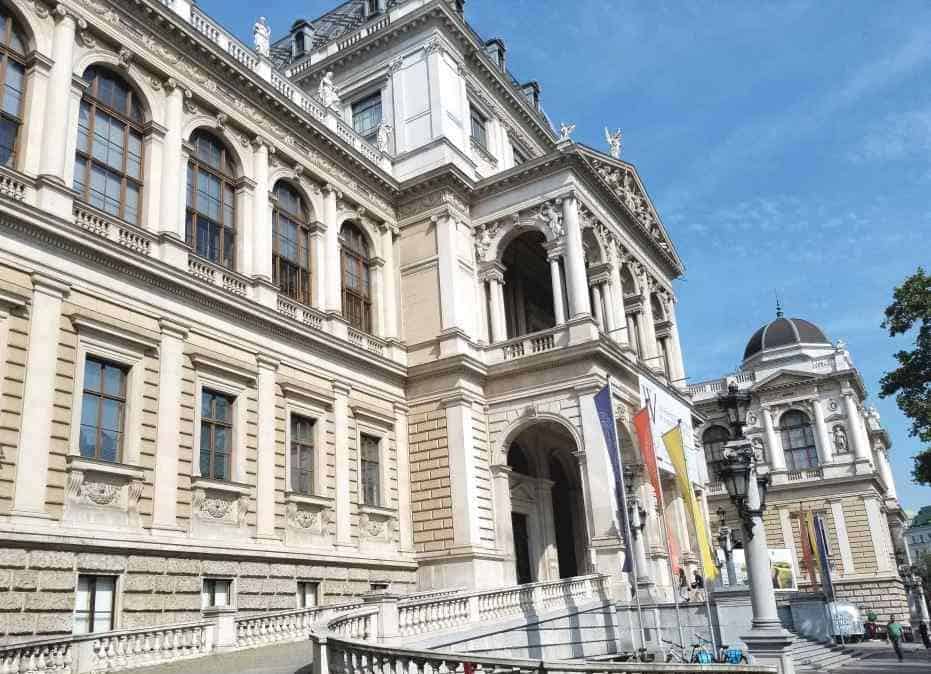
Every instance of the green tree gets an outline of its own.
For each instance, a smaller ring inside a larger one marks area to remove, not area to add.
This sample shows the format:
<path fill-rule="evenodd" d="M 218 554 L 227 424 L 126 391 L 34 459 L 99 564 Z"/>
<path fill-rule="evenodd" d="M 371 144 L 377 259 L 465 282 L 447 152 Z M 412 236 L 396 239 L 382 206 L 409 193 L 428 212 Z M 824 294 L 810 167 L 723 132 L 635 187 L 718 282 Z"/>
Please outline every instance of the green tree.
<path fill-rule="evenodd" d="M 885 309 L 885 319 L 882 324 L 892 337 L 908 334 L 917 327 L 914 348 L 910 351 L 901 350 L 894 355 L 900 366 L 885 374 L 881 381 L 881 397 L 894 396 L 899 407 L 912 422 L 909 434 L 925 443 L 931 443 L 931 277 L 920 266 L 917 271 L 894 290 L 894 302 Z M 912 477 L 919 484 L 931 485 L 931 446 L 925 448 L 914 457 Z"/>

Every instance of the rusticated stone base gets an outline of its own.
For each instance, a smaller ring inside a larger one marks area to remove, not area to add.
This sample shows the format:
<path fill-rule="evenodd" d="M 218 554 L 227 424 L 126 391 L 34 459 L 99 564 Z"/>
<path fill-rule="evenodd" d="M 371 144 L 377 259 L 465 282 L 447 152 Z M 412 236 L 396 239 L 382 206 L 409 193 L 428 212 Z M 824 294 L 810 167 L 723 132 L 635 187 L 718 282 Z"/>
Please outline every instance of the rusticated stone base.
<path fill-rule="evenodd" d="M 319 603 L 334 604 L 370 591 L 372 583 L 387 583 L 391 591 L 402 594 L 415 591 L 415 575 L 413 571 L 372 568 L 349 568 L 327 564 L 221 560 L 213 558 L 150 556 L 0 548 L 0 644 L 72 633 L 74 623 L 75 589 L 79 573 L 117 576 L 116 627 L 127 628 L 201 620 L 203 577 L 231 578 L 233 582 L 236 607 L 245 614 L 297 608 L 297 582 L 302 581 L 318 582 Z"/>
<path fill-rule="evenodd" d="M 882 623 L 887 622 L 889 615 L 894 613 L 899 621 L 909 623 L 910 615 L 906 591 L 901 581 L 890 579 L 888 580 L 862 581 L 835 581 L 834 587 L 837 600 L 849 602 L 859 608 L 864 619 L 867 612 L 871 609 L 877 613 Z"/>

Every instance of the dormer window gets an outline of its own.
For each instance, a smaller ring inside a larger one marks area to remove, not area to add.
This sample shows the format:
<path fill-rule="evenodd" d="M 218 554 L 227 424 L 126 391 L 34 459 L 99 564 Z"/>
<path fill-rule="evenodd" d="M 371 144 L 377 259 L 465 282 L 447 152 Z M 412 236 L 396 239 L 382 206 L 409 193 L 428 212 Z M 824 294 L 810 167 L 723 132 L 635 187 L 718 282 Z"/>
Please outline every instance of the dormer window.
<path fill-rule="evenodd" d="M 483 148 L 487 149 L 488 145 L 487 132 L 487 118 L 473 106 L 470 106 L 471 130 L 471 136 L 472 140 Z"/>

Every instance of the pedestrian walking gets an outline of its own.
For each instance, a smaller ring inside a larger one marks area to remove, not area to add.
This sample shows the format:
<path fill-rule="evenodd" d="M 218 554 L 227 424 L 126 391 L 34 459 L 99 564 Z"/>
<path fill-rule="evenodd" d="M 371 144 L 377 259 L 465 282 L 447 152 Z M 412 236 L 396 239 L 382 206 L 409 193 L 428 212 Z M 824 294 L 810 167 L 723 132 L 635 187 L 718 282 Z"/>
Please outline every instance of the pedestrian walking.
<path fill-rule="evenodd" d="M 678 571 L 679 589 L 679 597 L 685 602 L 689 602 L 689 585 L 685 570 L 681 565 Z"/>
<path fill-rule="evenodd" d="M 886 627 L 888 638 L 900 662 L 904 660 L 901 646 L 902 630 L 903 632 L 902 625 L 896 621 L 894 613 L 892 614 Z"/>
<path fill-rule="evenodd" d="M 693 571 L 694 579 L 691 586 L 693 590 L 693 595 L 696 601 L 704 601 L 704 579 L 697 569 Z"/>
<path fill-rule="evenodd" d="M 931 649 L 931 635 L 929 635 L 929 629 L 928 625 L 926 621 L 922 621 L 919 626 L 919 632 L 923 643 L 926 649 Z"/>

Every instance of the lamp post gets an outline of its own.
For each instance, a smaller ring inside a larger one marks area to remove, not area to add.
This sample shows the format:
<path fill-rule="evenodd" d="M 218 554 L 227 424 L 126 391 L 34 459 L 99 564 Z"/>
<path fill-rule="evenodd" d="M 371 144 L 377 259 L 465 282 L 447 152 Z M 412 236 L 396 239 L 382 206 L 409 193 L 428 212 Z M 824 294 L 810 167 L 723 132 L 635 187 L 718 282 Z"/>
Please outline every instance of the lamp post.
<path fill-rule="evenodd" d="M 911 601 L 914 606 L 913 614 L 917 615 L 920 622 L 929 623 L 931 620 L 924 594 L 923 583 L 919 567 L 908 564 L 901 564 L 898 569 Z"/>
<path fill-rule="evenodd" d="M 716 511 L 719 519 L 718 541 L 724 556 L 724 563 L 727 574 L 728 584 L 731 588 L 737 585 L 737 576 L 736 569 L 733 558 L 733 545 L 732 532 L 730 527 L 726 526 L 726 509 L 720 508 Z"/>
<path fill-rule="evenodd" d="M 627 505 L 631 532 L 633 539 L 634 557 L 637 573 L 637 586 L 634 591 L 649 600 L 653 599 L 653 589 L 654 583 L 650 575 L 643 533 L 646 523 L 647 512 L 636 495 L 634 486 L 640 474 L 640 466 L 625 466 L 625 481 L 629 488 Z"/>
<path fill-rule="evenodd" d="M 727 412 L 733 432 L 734 439 L 726 444 L 723 457 L 714 467 L 718 480 L 724 484 L 741 520 L 753 619 L 750 634 L 741 637 L 757 664 L 776 666 L 782 674 L 794 674 L 794 666 L 788 652 L 791 641 L 789 633 L 784 629 L 778 616 L 770 568 L 770 558 L 763 522 L 769 479 L 769 475 L 759 475 L 756 466 L 756 458 L 750 441 L 744 437 L 743 432 L 750 401 L 750 393 L 740 391 L 736 383 L 730 383 L 727 393 L 719 395 L 719 404 Z"/>

